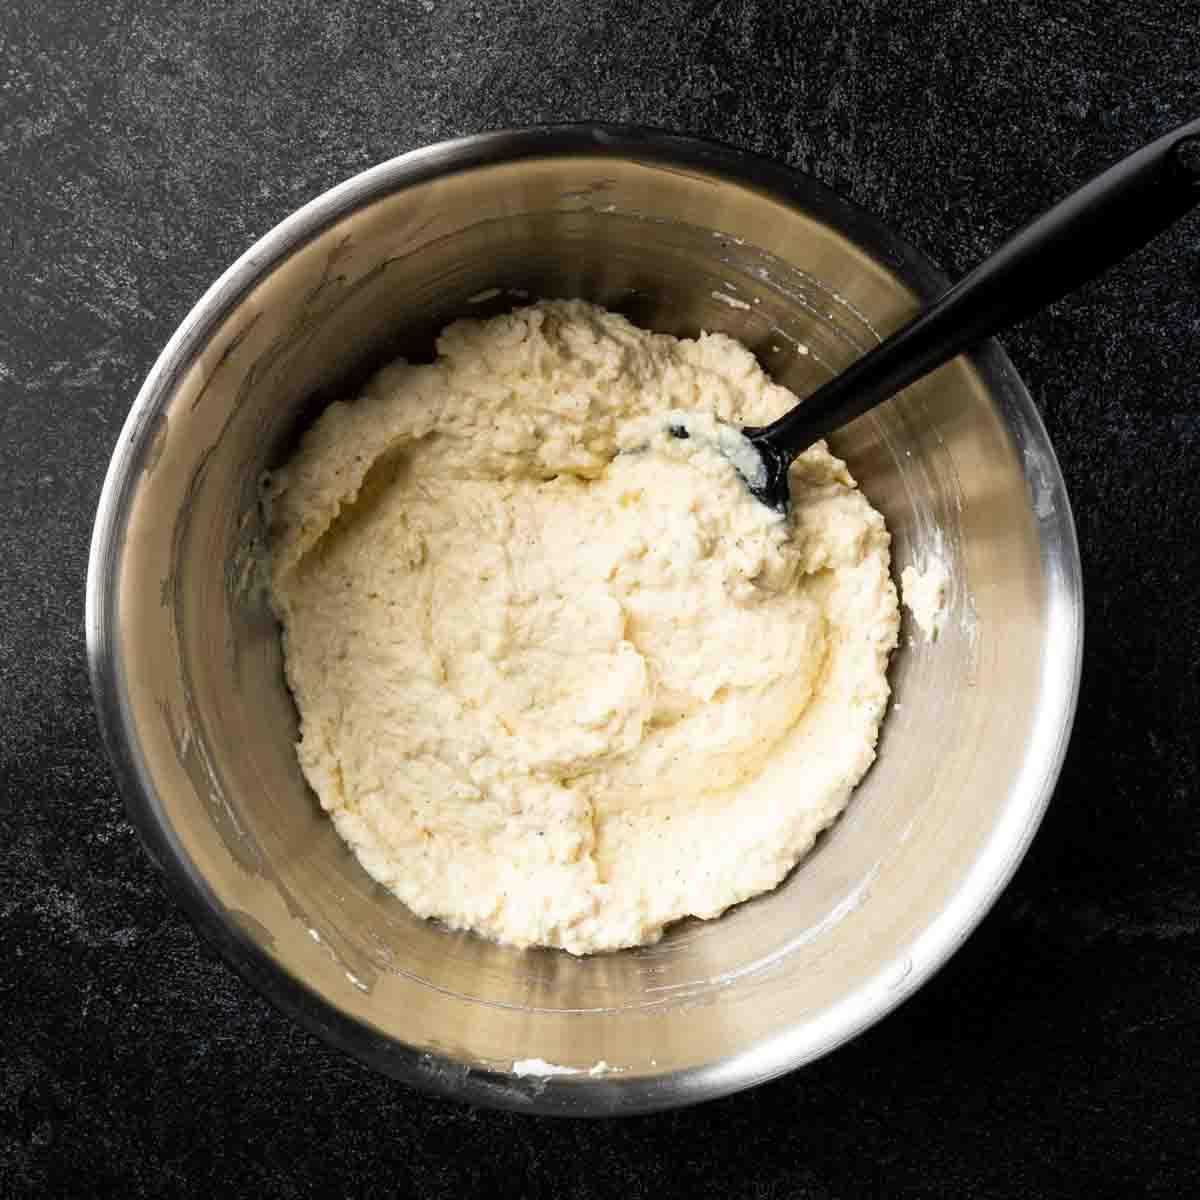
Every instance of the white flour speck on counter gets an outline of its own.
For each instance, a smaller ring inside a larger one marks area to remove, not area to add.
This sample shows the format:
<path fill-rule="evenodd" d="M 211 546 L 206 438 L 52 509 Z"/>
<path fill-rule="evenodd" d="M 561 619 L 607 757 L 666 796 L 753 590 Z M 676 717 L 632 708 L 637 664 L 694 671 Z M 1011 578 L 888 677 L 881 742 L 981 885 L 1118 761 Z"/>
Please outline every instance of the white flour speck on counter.
<path fill-rule="evenodd" d="M 512 1062 L 512 1073 L 518 1077 L 535 1076 L 543 1077 L 548 1076 L 579 1075 L 582 1070 L 552 1063 L 540 1058 L 531 1058 Z"/>

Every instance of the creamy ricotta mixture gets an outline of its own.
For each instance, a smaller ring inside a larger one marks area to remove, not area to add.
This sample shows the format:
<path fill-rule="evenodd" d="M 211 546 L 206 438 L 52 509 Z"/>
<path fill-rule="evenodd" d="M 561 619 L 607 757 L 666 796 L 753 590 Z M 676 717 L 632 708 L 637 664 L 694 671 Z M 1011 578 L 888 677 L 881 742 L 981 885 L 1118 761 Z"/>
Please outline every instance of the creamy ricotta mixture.
<path fill-rule="evenodd" d="M 841 462 L 818 443 L 791 469 L 792 513 L 786 521 L 754 499 L 721 451 L 722 425 L 765 424 L 795 402 L 738 342 L 717 333 L 686 341 L 639 330 L 619 316 L 578 301 L 541 303 L 486 321 L 460 320 L 443 331 L 434 364 L 385 367 L 357 400 L 328 407 L 285 467 L 263 483 L 271 525 L 271 593 L 283 626 L 286 673 L 301 716 L 300 763 L 317 796 L 366 870 L 418 913 L 518 945 L 543 944 L 578 954 L 654 941 L 668 923 L 689 915 L 706 918 L 778 884 L 840 810 L 870 764 L 888 693 L 885 671 L 899 626 L 886 529 Z M 672 422 L 706 435 L 679 439 L 666 432 Z"/>
<path fill-rule="evenodd" d="M 906 566 L 901 575 L 901 590 L 904 606 L 908 608 L 922 632 L 926 643 L 936 641 L 945 622 L 947 594 L 950 578 L 946 565 L 937 554 L 928 553 L 924 565 L 919 571 L 915 566 Z"/>

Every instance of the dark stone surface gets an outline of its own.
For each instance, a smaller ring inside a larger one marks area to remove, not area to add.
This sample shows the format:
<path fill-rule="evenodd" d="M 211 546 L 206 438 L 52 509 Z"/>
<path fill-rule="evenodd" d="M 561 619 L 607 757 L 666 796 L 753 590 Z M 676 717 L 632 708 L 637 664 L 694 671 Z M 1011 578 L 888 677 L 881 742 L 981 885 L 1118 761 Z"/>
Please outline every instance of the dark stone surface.
<path fill-rule="evenodd" d="M 1195 0 L 969 4 L 962 0 L 703 0 L 413 0 L 6 1 L 0 9 L 0 545 L 0 1194 L 5 1196 L 269 1194 L 620 1196 L 1173 1196 L 1193 1193 L 1200 1166 L 1200 812 L 1200 217 L 1194 217 L 1121 269 L 1008 336 L 1006 345 L 1044 410 L 1076 506 L 1089 602 L 1083 697 L 1069 759 L 1046 825 L 1015 882 L 969 944 L 914 1000 L 847 1048 L 770 1086 L 687 1112 L 607 1123 L 563 1123 L 482 1112 L 420 1096 L 360 1068 L 289 1024 L 213 959 L 169 900 L 124 817 L 94 726 L 84 664 L 82 596 L 90 523 L 109 453 L 140 380 L 185 310 L 224 265 L 298 204 L 367 164 L 441 137 L 510 124 L 587 117 L 650 123 L 725 139 L 805 168 L 887 219 L 950 271 L 962 270 L 1012 228 L 1111 158 L 1200 111 L 1200 11 Z"/>

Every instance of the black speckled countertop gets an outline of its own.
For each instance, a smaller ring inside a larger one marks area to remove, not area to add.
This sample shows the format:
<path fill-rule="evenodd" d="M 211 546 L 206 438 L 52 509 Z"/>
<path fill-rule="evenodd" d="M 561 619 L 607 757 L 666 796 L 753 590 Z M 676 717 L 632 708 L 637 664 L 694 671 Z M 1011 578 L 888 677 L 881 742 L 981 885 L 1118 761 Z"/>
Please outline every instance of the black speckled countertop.
<path fill-rule="evenodd" d="M 122 812 L 94 723 L 82 645 L 83 586 L 92 517 L 108 456 L 139 383 L 185 310 L 226 264 L 297 205 L 366 165 L 445 136 L 535 121 L 594 118 L 652 124 L 724 139 L 806 169 L 892 223 L 951 273 L 967 268 L 1003 235 L 1106 162 L 1200 111 L 1200 10 L 1194 0 L 971 4 L 961 0 L 219 0 L 7 0 L 0 12 L 0 546 L 0 1196 L 353 1195 L 590 1197 L 1177 1196 L 1193 1193 L 1200 1166 L 1200 222 L 1196 215 L 1129 263 L 1004 339 L 1046 418 L 1076 508 L 1088 601 L 1083 693 L 1072 747 L 1045 826 L 1015 881 L 966 947 L 907 1005 L 844 1049 L 771 1085 L 686 1112 L 611 1122 L 562 1122 L 479 1111 L 413 1093 L 341 1057 L 280 1016 L 213 957 L 170 901 Z"/>

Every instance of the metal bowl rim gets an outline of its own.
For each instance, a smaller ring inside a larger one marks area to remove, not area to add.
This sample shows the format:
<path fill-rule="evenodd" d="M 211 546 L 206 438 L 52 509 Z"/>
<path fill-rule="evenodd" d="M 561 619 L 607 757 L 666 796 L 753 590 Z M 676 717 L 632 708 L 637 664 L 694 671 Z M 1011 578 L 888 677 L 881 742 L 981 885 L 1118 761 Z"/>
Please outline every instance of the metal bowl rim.
<path fill-rule="evenodd" d="M 162 410 L 200 352 L 246 294 L 291 255 L 338 220 L 385 195 L 451 172 L 532 158 L 601 156 L 707 172 L 739 186 L 749 186 L 830 225 L 890 270 L 924 302 L 941 293 L 950 283 L 920 252 L 874 217 L 805 173 L 728 145 L 645 127 L 580 123 L 501 130 L 439 142 L 372 166 L 313 199 L 261 237 L 220 276 L 189 312 L 153 365 L 126 419 L 105 478 L 90 547 L 85 619 L 89 673 L 99 724 L 131 822 L 174 896 L 196 927 L 242 978 L 304 1028 L 372 1068 L 427 1092 L 494 1107 L 576 1116 L 646 1112 L 706 1101 L 766 1081 L 827 1053 L 871 1026 L 909 997 L 942 966 L 983 918 L 1018 867 L 1049 803 L 1065 754 L 1078 699 L 1083 639 L 1082 579 L 1077 541 L 1064 482 L 1041 417 L 1003 350 L 993 338 L 968 356 L 982 379 L 1007 390 L 1006 424 L 1022 445 L 1036 449 L 1040 468 L 1039 486 L 1056 518 L 1038 520 L 1044 560 L 1058 564 L 1049 602 L 1062 618 L 1061 635 L 1048 646 L 1045 673 L 1060 680 L 1041 719 L 1047 747 L 1033 779 L 1022 784 L 1019 814 L 998 845 L 996 834 L 938 918 L 896 957 L 906 971 L 898 985 L 862 987 L 838 1003 L 818 1029 L 801 1038 L 786 1035 L 725 1060 L 647 1079 L 581 1075 L 540 1079 L 535 1093 L 514 1093 L 511 1076 L 472 1068 L 389 1038 L 331 1005 L 262 949 L 229 917 L 171 828 L 140 748 L 118 646 L 117 594 L 131 502 Z"/>

